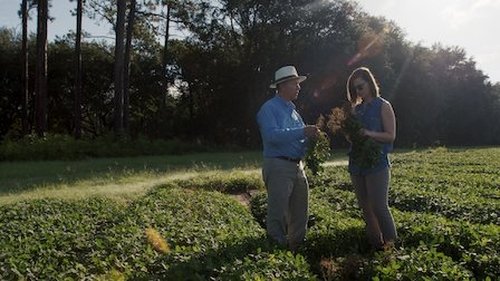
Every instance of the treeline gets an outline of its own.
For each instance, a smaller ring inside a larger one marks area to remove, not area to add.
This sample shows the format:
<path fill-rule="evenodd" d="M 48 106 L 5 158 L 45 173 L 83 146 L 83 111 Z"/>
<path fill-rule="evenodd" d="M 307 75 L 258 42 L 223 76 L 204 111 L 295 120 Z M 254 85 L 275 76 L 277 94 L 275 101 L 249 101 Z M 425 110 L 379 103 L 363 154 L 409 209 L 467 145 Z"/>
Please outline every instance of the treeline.
<path fill-rule="evenodd" d="M 437 45 L 429 48 L 408 41 L 403 31 L 393 22 L 370 16 L 353 1 L 316 1 L 296 0 L 288 1 L 238 0 L 128 1 L 120 0 L 111 5 L 106 1 L 90 0 L 83 3 L 82 11 L 98 19 L 107 20 L 117 28 L 116 44 L 85 40 L 81 44 L 81 53 L 77 53 L 78 32 L 61 37 L 48 44 L 46 102 L 46 129 L 37 129 L 37 118 L 41 103 L 36 104 L 40 93 L 37 67 L 37 39 L 33 36 L 27 40 L 28 64 L 27 92 L 23 93 L 23 36 L 5 28 L 0 30 L 0 138 L 5 139 L 17 138 L 33 132 L 69 134 L 92 138 L 113 133 L 134 137 L 143 136 L 154 139 L 181 138 L 219 144 L 235 144 L 247 147 L 257 147 L 260 140 L 254 116 L 260 105 L 274 93 L 268 88 L 275 69 L 286 64 L 294 64 L 301 74 L 307 75 L 297 105 L 307 123 L 314 123 L 321 114 L 326 114 L 345 100 L 345 82 L 351 71 L 358 66 L 370 66 L 380 83 L 382 96 L 391 101 L 397 114 L 398 129 L 397 144 L 402 146 L 442 144 L 447 145 L 500 145 L 500 83 L 494 85 L 462 48 Z M 183 38 L 173 38 L 168 31 L 173 23 L 187 36 Z M 81 88 L 77 82 L 78 54 L 81 58 Z M 43 1 L 34 1 L 32 7 Z"/>

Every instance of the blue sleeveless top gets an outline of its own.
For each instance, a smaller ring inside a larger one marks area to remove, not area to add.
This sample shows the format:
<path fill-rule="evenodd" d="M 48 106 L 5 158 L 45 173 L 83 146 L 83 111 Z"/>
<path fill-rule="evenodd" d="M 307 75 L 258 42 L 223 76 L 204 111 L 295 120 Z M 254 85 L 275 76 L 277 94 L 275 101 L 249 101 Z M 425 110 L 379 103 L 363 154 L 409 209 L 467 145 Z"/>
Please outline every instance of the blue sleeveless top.
<path fill-rule="evenodd" d="M 383 128 L 381 113 L 382 104 L 387 101 L 380 97 L 375 97 L 371 102 L 367 103 L 361 103 L 355 107 L 355 113 L 358 117 L 362 123 L 364 128 L 371 131 L 382 132 Z M 357 175 L 365 175 L 377 172 L 385 168 L 390 167 L 390 163 L 388 153 L 392 151 L 393 147 L 393 143 L 380 143 L 382 148 L 380 158 L 378 162 L 374 167 L 368 168 L 362 168 L 357 165 L 352 161 L 351 157 L 349 157 L 349 163 L 348 168 L 350 174 Z"/>

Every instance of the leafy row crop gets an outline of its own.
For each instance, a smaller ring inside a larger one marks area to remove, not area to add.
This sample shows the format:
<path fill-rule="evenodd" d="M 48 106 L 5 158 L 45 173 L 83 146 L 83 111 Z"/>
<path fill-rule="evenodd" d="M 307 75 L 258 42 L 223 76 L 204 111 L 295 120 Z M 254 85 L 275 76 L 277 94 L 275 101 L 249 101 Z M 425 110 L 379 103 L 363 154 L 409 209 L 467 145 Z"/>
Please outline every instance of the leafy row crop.
<path fill-rule="evenodd" d="M 252 190 L 263 189 L 264 185 L 259 175 L 249 174 L 245 174 L 241 172 L 235 172 L 229 175 L 220 173 L 208 174 L 204 176 L 196 177 L 189 179 L 177 180 L 173 182 L 180 187 L 194 189 L 198 190 L 199 189 L 210 191 L 217 191 L 225 193 L 236 193 L 249 192 Z"/>
<path fill-rule="evenodd" d="M 441 215 L 448 218 L 486 224 L 491 223 L 500 225 L 500 162 L 492 156 L 489 163 L 482 163 L 468 159 L 467 166 L 476 169 L 476 173 L 470 175 L 470 170 L 462 171 L 466 160 L 462 154 L 445 153 L 438 149 L 436 153 L 432 150 L 418 153 L 399 154 L 393 164 L 391 184 L 389 192 L 390 205 L 401 210 L 411 212 L 424 212 Z M 345 168 L 330 167 L 320 176 L 312 178 L 311 185 L 323 189 L 345 190 L 353 193 L 353 188 Z M 456 165 L 455 161 L 457 161 L 463 165 Z M 435 162 L 439 162 L 438 166 Z"/>
<path fill-rule="evenodd" d="M 464 264 L 476 277 L 495 276 L 500 276 L 500 226 L 496 224 L 483 224 L 490 221 L 483 218 L 478 214 L 498 214 L 499 208 L 487 209 L 489 205 L 479 206 L 473 204 L 465 198 L 463 202 L 452 204 L 441 204 L 437 212 L 430 212 L 421 206 L 430 206 L 425 202 L 419 202 L 420 197 L 435 203 L 438 197 L 434 194 L 427 193 L 426 196 L 417 196 L 409 190 L 401 191 L 391 192 L 391 204 L 401 242 L 404 247 L 417 248 L 423 243 L 428 246 L 444 253 L 460 264 Z M 338 189 L 330 187 L 320 187 L 312 190 L 311 196 L 317 202 L 328 202 L 333 212 L 341 212 L 351 217 L 361 218 L 361 214 L 358 210 L 354 193 L 344 190 L 348 184 L 340 184 Z M 450 210 L 459 206 L 465 206 L 461 210 L 471 210 L 467 216 L 458 217 L 446 212 L 446 208 Z M 404 205 L 399 202 L 394 202 L 406 198 L 412 205 Z M 499 203 L 491 201 L 490 204 Z M 470 207 L 466 203 L 471 203 Z"/>
<path fill-rule="evenodd" d="M 477 161 L 492 158 L 488 153 L 464 159 L 471 152 L 451 153 L 447 150 L 439 149 L 398 155 L 394 168 L 390 194 L 392 209 L 399 235 L 398 243 L 392 251 L 374 252 L 370 247 L 365 236 L 364 224 L 345 167 L 329 167 L 319 175 L 311 178 L 310 214 L 309 227 L 304 245 L 294 254 L 267 241 L 264 229 L 267 199 L 265 191 L 254 195 L 248 209 L 227 194 L 244 193 L 257 189 L 263 190 L 263 184 L 257 174 L 235 173 L 229 176 L 218 174 L 176 181 L 153 189 L 143 197 L 126 203 L 100 198 L 73 201 L 39 200 L 0 206 L 0 279 L 5 280 L 243 280 L 462 280 L 493 280 L 500 275 L 500 227 L 495 216 L 498 212 L 497 179 L 481 181 L 481 170 L 487 179 L 497 162 L 480 169 Z M 433 163 L 441 176 L 432 174 L 428 163 Z M 474 170 L 478 172 L 461 182 L 465 172 Z M 454 159 L 461 159 L 463 165 L 454 165 Z M 417 170 L 423 171 L 425 176 L 418 175 Z M 459 197 L 461 188 L 466 196 Z"/>
<path fill-rule="evenodd" d="M 402 212 L 392 208 L 399 234 L 398 246 L 394 251 L 384 254 L 378 254 L 371 251 L 364 234 L 364 224 L 356 204 L 355 196 L 352 192 L 326 187 L 316 187 L 311 192 L 310 227 L 308 232 L 306 247 L 302 250 L 316 273 L 326 279 L 357 280 L 376 278 L 396 280 L 412 280 L 426 278 L 437 278 L 437 280 L 460 280 L 474 277 L 480 280 L 500 276 L 500 227 L 492 224 L 475 224 L 462 220 L 448 219 L 442 216 L 416 212 Z M 255 197 L 252 203 L 252 212 L 258 221 L 262 221 L 265 214 L 266 202 L 264 192 Z"/>
<path fill-rule="evenodd" d="M 393 177 L 395 181 L 403 180 L 414 183 L 416 187 L 429 191 L 471 196 L 475 196 L 496 199 L 500 199 L 500 161 L 499 157 L 500 149 L 495 148 L 487 149 L 481 149 L 461 150 L 457 149 L 451 150 L 444 148 L 439 148 L 418 152 L 413 152 L 400 154 L 396 154 L 393 158 L 394 169 L 393 170 Z"/>
<path fill-rule="evenodd" d="M 31 280 L 43 280 L 81 279 L 93 270 L 88 261 L 92 254 L 92 243 L 99 229 L 106 227 L 115 214 L 120 212 L 120 205 L 110 200 L 102 199 L 90 199 L 85 201 L 67 202 L 56 200 L 42 200 L 27 202 L 22 202 L 12 205 L 0 207 L 0 280 L 16 280 L 25 278 Z"/>
<path fill-rule="evenodd" d="M 266 238 L 262 230 L 245 207 L 226 195 L 216 192 L 178 188 L 172 184 L 157 188 L 142 198 L 125 205 L 104 199 L 91 199 L 76 201 L 44 200 L 18 203 L 0 207 L 0 243 L 2 250 L 0 257 L 0 280 L 81 280 L 88 279 L 121 280 L 173 280 L 224 279 L 224 276 L 241 276 L 245 279 L 261 278 L 265 280 L 277 278 L 308 280 L 314 276 L 303 258 L 271 245 Z M 252 266 L 255 260 L 259 261 L 259 267 Z"/>
<path fill-rule="evenodd" d="M 490 225 L 473 224 L 468 222 L 452 220 L 433 215 L 395 211 L 394 214 L 401 243 L 406 247 L 414 248 L 419 247 L 423 244 L 430 248 L 434 248 L 438 251 L 446 255 L 456 262 L 462 265 L 473 272 L 475 277 L 482 279 L 488 277 L 500 276 L 500 226 L 490 224 Z"/>
<path fill-rule="evenodd" d="M 402 185 L 394 184 L 390 195 L 389 204 L 401 210 L 408 211 L 425 212 L 437 214 L 453 219 L 462 220 L 478 223 L 491 223 L 500 225 L 500 200 L 493 200 L 481 198 L 473 196 L 459 196 L 440 193 L 436 193 L 418 189 L 419 188 L 412 184 Z"/>

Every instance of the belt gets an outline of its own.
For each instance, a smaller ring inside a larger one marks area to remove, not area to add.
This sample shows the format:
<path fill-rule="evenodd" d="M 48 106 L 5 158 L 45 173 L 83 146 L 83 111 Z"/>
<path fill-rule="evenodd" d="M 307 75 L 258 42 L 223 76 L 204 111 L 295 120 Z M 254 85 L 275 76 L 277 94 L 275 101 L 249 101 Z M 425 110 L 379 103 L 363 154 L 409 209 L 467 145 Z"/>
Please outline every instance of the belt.
<path fill-rule="evenodd" d="M 273 158 L 277 158 L 280 159 L 285 160 L 296 163 L 298 163 L 303 159 L 297 158 L 292 158 L 285 156 L 277 156 Z"/>

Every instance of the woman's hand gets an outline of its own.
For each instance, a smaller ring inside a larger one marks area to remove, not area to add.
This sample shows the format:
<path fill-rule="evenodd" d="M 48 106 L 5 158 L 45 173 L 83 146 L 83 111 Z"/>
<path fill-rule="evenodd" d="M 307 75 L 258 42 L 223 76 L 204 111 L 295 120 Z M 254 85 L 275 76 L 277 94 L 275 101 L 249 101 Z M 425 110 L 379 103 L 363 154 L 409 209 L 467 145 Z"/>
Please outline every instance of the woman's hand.
<path fill-rule="evenodd" d="M 360 128 L 359 134 L 362 136 L 372 137 L 371 136 L 372 131 L 370 131 L 364 128 L 362 128 L 361 130 Z"/>

